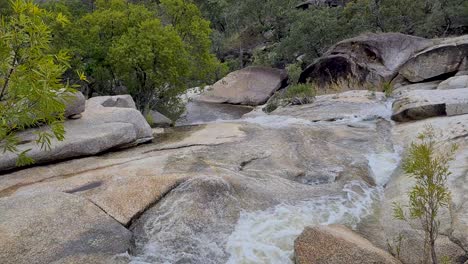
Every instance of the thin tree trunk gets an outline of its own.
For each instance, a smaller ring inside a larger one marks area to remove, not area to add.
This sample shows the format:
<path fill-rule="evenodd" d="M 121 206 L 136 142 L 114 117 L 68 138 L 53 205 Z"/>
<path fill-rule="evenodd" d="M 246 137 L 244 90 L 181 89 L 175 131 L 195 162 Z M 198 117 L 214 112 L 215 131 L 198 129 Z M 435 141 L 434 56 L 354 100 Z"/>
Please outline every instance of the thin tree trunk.
<path fill-rule="evenodd" d="M 17 53 L 18 52 L 14 51 L 15 54 L 14 55 L 12 62 L 11 68 L 10 68 L 5 80 L 5 82 L 1 90 L 0 95 L 0 101 L 2 100 L 8 88 L 9 83 L 11 76 L 13 73 L 16 67 Z"/>

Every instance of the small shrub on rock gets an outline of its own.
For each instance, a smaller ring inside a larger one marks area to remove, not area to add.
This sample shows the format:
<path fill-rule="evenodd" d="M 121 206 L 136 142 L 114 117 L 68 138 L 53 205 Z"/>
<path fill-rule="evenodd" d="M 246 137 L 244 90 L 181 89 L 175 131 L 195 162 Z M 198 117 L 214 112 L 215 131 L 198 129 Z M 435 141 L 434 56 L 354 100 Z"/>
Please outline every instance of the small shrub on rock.
<path fill-rule="evenodd" d="M 291 85 L 285 90 L 277 92 L 276 94 L 272 96 L 266 105 L 263 109 L 267 114 L 275 110 L 279 107 L 284 107 L 288 105 L 298 105 L 309 104 L 313 102 L 315 98 L 316 93 L 315 86 L 308 84 L 294 84 L 296 85 Z"/>
<path fill-rule="evenodd" d="M 448 147 L 440 144 L 435 140 L 435 134 L 432 127 L 427 127 L 424 132 L 418 136 L 418 142 L 413 142 L 409 148 L 408 153 L 403 163 L 404 172 L 415 178 L 416 183 L 409 192 L 409 203 L 406 207 L 408 212 L 398 203 L 394 203 L 394 218 L 413 224 L 412 220 L 419 220 L 419 224 L 425 233 L 424 240 L 424 258 L 423 263 L 439 263 L 435 249 L 435 243 L 438 237 L 440 224 L 438 215 L 441 208 L 448 208 L 451 200 L 451 194 L 447 186 L 447 180 L 451 173 L 449 170 L 449 163 L 453 158 L 457 145 L 453 144 Z"/>

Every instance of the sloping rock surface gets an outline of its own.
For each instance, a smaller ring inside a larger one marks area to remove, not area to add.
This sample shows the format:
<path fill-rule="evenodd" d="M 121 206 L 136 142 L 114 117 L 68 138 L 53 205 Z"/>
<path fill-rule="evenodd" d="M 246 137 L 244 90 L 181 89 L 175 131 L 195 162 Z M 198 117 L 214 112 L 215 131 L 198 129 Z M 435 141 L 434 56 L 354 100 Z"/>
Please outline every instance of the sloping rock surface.
<path fill-rule="evenodd" d="M 273 94 L 277 90 L 281 88 L 287 78 L 287 76 L 284 71 L 265 67 L 249 67 L 231 73 L 216 83 L 208 90 L 202 93 L 195 101 L 214 103 L 223 103 L 249 105 L 255 106 L 265 103 Z"/>
<path fill-rule="evenodd" d="M 52 192 L 45 194 L 30 196 L 19 196 L 0 199 L 0 262 L 4 264 L 31 264 L 64 263 L 119 263 L 114 259 L 117 254 L 125 253 L 130 246 L 131 233 L 95 205 L 84 198 L 69 194 Z"/>
<path fill-rule="evenodd" d="M 376 263 L 387 264 L 396 264 L 401 263 L 385 251 L 376 247 L 370 242 L 342 225 L 331 225 L 329 226 L 307 227 L 295 241 L 295 264 L 324 264 L 347 263 L 353 263 L 372 264 Z"/>

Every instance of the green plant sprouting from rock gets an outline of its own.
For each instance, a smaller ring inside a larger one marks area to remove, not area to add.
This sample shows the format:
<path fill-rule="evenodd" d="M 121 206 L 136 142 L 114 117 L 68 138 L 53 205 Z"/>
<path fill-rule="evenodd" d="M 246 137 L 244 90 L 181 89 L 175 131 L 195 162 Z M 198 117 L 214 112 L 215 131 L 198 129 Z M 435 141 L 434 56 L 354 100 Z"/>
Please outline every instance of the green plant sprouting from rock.
<path fill-rule="evenodd" d="M 270 99 L 266 105 L 264 109 L 265 112 L 269 113 L 275 110 L 279 107 L 283 107 L 289 105 L 299 105 L 308 104 L 313 102 L 315 98 L 316 92 L 315 86 L 309 83 L 307 84 L 294 84 L 289 86 L 284 90 L 279 91 L 274 95 Z"/>
<path fill-rule="evenodd" d="M 412 220 L 419 220 L 419 226 L 424 232 L 424 263 L 439 263 L 435 249 L 435 243 L 438 237 L 440 228 L 439 213 L 441 209 L 449 207 L 451 200 L 451 194 L 447 186 L 447 180 L 451 173 L 449 169 L 449 163 L 452 159 L 457 149 L 457 144 L 452 144 L 448 146 L 437 141 L 435 132 L 432 127 L 426 127 L 425 131 L 417 137 L 418 141 L 411 144 L 406 157 L 403 162 L 403 168 L 405 172 L 415 179 L 415 184 L 408 193 L 409 203 L 405 208 L 400 203 L 395 203 L 393 209 L 395 218 L 401 220 L 411 223 Z"/>

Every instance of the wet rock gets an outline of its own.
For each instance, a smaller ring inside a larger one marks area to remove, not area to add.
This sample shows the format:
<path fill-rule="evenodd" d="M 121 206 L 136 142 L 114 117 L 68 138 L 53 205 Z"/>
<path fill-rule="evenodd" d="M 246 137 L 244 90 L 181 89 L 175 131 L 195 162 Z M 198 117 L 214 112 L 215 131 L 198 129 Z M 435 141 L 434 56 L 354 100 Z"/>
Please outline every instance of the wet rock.
<path fill-rule="evenodd" d="M 460 75 L 462 76 L 458 76 L 452 77 L 442 82 L 438 85 L 437 89 L 443 90 L 450 89 L 459 89 L 468 88 L 468 75 Z"/>
<path fill-rule="evenodd" d="M 154 110 L 152 110 L 149 112 L 149 116 L 151 117 L 152 124 L 149 125 L 152 127 L 159 127 L 164 128 L 169 127 L 173 124 L 172 120 L 171 120 L 162 114 Z"/>
<path fill-rule="evenodd" d="M 247 67 L 247 68 L 237 71 L 231 73 L 213 85 L 209 90 L 205 90 L 195 101 L 214 103 L 223 103 L 249 105 L 255 106 L 263 104 L 272 96 L 274 92 L 282 87 L 287 77 L 284 71 L 276 69 L 264 67 Z"/>
<path fill-rule="evenodd" d="M 28 196 L 20 196 L 0 199 L 0 232 L 2 239 L 0 239 L 0 262 L 5 264 L 48 263 L 114 263 L 114 255 L 126 252 L 130 246 L 131 233 L 96 206 L 85 199 L 74 195 L 61 193 L 47 193 L 47 194 Z"/>
<path fill-rule="evenodd" d="M 466 114 L 468 113 L 468 88 L 463 89 L 441 90 L 420 90 L 408 91 L 396 100 L 393 105 L 393 110 L 392 119 L 399 122 L 403 122 L 413 120 L 419 120 L 436 116 L 450 116 Z"/>
<path fill-rule="evenodd" d="M 327 53 L 305 69 L 301 75 L 299 81 L 303 83 L 309 79 L 316 82 L 323 83 L 329 83 L 341 79 L 346 79 L 350 78 L 358 80 L 360 82 L 370 82 L 375 84 L 379 84 L 383 81 L 390 81 L 397 74 L 400 67 L 414 54 L 430 46 L 433 42 L 427 39 L 396 33 L 372 34 L 364 34 L 357 37 L 345 40 L 333 46 Z"/>
<path fill-rule="evenodd" d="M 385 251 L 376 247 L 370 242 L 347 228 L 339 225 L 332 225 L 330 226 L 308 227 L 303 232 L 295 241 L 295 264 L 302 264 L 351 263 L 387 263 L 398 264 L 400 262 Z"/>
<path fill-rule="evenodd" d="M 75 120 L 69 120 L 64 123 L 66 133 L 64 141 L 52 140 L 52 145 L 50 151 L 43 150 L 33 141 L 36 137 L 34 133 L 43 128 L 37 128 L 29 129 L 19 133 L 18 136 L 22 139 L 22 143 L 18 147 L 19 151 L 31 149 L 28 153 L 29 157 L 33 158 L 37 164 L 53 162 L 76 157 L 94 155 L 113 148 L 119 148 L 126 147 L 146 142 L 152 140 L 152 130 L 144 118 L 138 110 L 131 108 L 109 107 L 105 107 L 105 105 L 116 105 L 130 106 L 133 102 L 132 98 L 122 97 L 96 97 L 87 101 L 86 111 L 82 113 L 82 118 Z M 7 152 L 0 157 L 0 171 L 15 168 L 16 164 L 17 155 L 13 153 Z"/>
<path fill-rule="evenodd" d="M 242 140 L 245 135 L 237 124 L 215 124 L 206 128 L 201 127 L 194 131 L 178 132 L 170 132 L 158 138 L 159 144 L 147 145 L 124 152 L 110 153 L 103 157 L 92 157 L 73 160 L 53 165 L 32 168 L 15 172 L 2 177 L 0 184 L 0 197 L 23 194 L 35 194 L 51 192 L 65 192 L 85 197 L 97 205 L 122 224 L 127 225 L 149 206 L 158 200 L 186 179 L 192 177 L 197 170 L 196 163 L 185 168 L 170 170 L 166 167 L 171 159 L 185 159 L 189 162 L 193 162 L 188 157 L 193 150 L 189 147 L 217 145 Z M 163 138 L 170 135 L 174 138 Z"/>
<path fill-rule="evenodd" d="M 411 82 L 421 82 L 430 79 L 442 76 L 446 74 L 455 74 L 459 69 L 462 63 L 468 55 L 468 35 L 458 37 L 445 39 L 434 45 L 414 55 L 403 65 L 399 71 L 399 73 Z"/>

